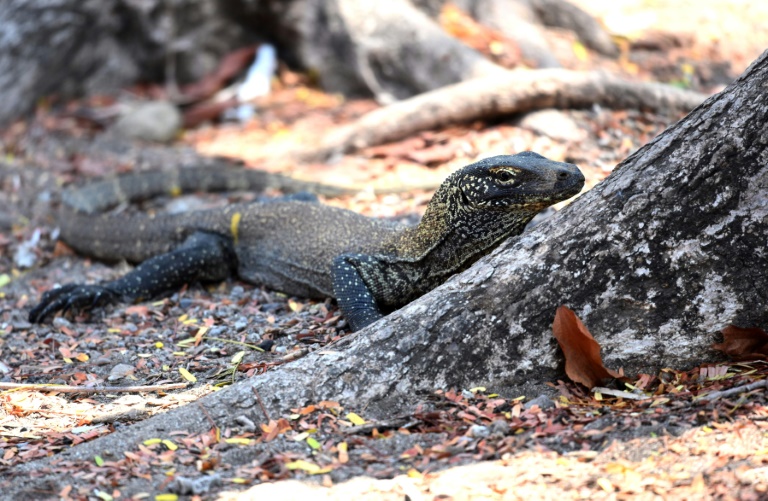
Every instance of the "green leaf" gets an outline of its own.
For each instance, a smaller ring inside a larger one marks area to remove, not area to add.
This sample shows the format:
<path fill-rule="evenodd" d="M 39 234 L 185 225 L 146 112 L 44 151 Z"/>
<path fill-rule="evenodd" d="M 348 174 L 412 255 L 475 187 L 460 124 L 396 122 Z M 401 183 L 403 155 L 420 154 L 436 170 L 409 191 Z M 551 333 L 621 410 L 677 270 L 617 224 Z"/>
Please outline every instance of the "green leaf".
<path fill-rule="evenodd" d="M 307 437 L 306 441 L 309 446 L 314 450 L 317 450 L 321 448 L 321 445 L 317 440 L 310 436 L 311 437 Z"/>

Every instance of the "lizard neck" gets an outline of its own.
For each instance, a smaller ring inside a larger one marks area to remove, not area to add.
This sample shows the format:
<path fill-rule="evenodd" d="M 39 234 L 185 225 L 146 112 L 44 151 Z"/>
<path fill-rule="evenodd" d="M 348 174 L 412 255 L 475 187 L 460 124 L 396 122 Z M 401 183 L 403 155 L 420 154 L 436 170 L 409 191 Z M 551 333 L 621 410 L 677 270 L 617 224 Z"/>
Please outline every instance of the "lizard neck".
<path fill-rule="evenodd" d="M 455 269 L 474 261 L 507 237 L 521 233 L 529 221 L 535 216 L 535 212 L 523 210 L 515 211 L 499 211 L 488 208 L 481 210 L 470 207 L 456 199 L 462 196 L 458 187 L 444 185 L 433 197 L 419 225 L 400 232 L 396 246 L 398 255 L 405 260 L 416 262 L 434 260 L 437 268 Z"/>

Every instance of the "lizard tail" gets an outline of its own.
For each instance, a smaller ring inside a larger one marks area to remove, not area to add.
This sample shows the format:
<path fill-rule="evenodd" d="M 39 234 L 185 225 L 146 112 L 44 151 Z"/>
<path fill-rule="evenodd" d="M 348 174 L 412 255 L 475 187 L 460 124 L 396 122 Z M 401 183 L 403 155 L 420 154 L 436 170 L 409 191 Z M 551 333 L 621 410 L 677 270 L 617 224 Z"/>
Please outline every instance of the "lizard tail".
<path fill-rule="evenodd" d="M 304 191 L 327 196 L 338 196 L 354 194 L 356 190 L 295 179 L 285 175 L 247 168 L 225 168 L 213 166 L 205 166 L 130 173 L 90 182 L 78 187 L 68 188 L 62 192 L 62 201 L 64 205 L 81 213 L 92 214 L 104 211 L 125 202 L 136 202 L 162 195 L 177 195 L 190 192 L 208 192 L 241 190 L 262 191 L 266 189 L 276 189 L 285 193 L 292 193 Z"/>

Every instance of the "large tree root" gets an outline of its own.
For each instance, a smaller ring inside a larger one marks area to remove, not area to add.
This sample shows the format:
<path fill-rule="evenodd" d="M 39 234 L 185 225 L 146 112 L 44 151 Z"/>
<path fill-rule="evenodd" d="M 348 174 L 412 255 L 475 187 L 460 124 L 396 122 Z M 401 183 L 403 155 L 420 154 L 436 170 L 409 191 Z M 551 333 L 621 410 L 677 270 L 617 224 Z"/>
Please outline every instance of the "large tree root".
<path fill-rule="evenodd" d="M 422 131 L 479 119 L 484 119 L 548 108 L 578 108 L 596 105 L 619 109 L 627 108 L 677 112 L 691 110 L 707 97 L 703 94 L 657 83 L 632 82 L 598 72 L 581 72 L 557 69 L 531 71 L 519 70 L 451 85 L 372 111 L 355 122 L 330 132 L 317 144 L 293 148 L 284 154 L 299 160 L 311 161 L 401 139 Z"/>

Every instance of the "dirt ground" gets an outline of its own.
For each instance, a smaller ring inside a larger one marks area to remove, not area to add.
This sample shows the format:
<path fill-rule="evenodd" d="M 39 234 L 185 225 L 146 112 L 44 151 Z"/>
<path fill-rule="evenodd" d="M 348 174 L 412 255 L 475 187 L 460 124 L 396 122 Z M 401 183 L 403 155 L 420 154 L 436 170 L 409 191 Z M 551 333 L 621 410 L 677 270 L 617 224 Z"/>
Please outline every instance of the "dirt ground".
<path fill-rule="evenodd" d="M 224 385 L 274 369 L 345 335 L 348 329 L 333 303 L 294 298 L 235 280 L 208 287 L 194 285 L 157 302 L 112 306 L 38 326 L 27 323 L 27 310 L 54 284 L 97 281 L 121 276 L 127 264 L 109 265 L 80 257 L 56 240 L 50 211 L 62 184 L 137 167 L 205 162 L 199 155 L 219 155 L 329 183 L 428 185 L 481 156 L 527 150 L 580 165 L 590 188 L 609 174 L 615 165 L 681 117 L 595 108 L 541 114 L 533 120 L 514 117 L 495 122 L 457 125 L 348 155 L 331 164 L 291 165 L 265 163 L 265 148 L 272 142 L 345 123 L 376 107 L 372 101 L 344 101 L 306 86 L 301 77 L 284 72 L 276 91 L 260 105 L 260 115 L 246 125 L 223 124 L 187 131 L 174 147 L 138 146 L 104 136 L 66 113 L 42 108 L 35 120 L 0 132 L 0 324 L 0 371 L 3 383 L 60 384 L 70 388 L 111 387 L 103 391 L 80 393 L 9 390 L 0 394 L 0 486 L 7 487 L 16 475 L 60 474 L 56 485 L 31 484 L 24 497 L 46 499 L 174 499 L 178 495 L 201 499 L 424 499 L 764 499 L 768 497 L 768 449 L 766 392 L 767 363 L 725 361 L 714 366 L 669 368 L 655 374 L 631 375 L 634 391 L 591 393 L 571 383 L 555 381 L 545 395 L 495 395 L 492 388 L 438 388 L 415 413 L 373 426 L 361 410 L 344 409 L 334 402 L 319 402 L 285 416 L 271 416 L 269 426 L 219 430 L 213 422 L 208 434 L 152 437 L 125 453 L 78 462 L 56 460 L 58 453 L 164 411 L 192 402 Z M 625 51 L 619 60 L 606 60 L 580 50 L 569 34 L 553 30 L 552 40 L 566 66 L 576 69 L 602 68 L 642 80 L 659 80 L 707 92 L 719 91 L 768 46 L 768 6 L 765 2 L 665 1 L 576 1 L 605 22 Z M 414 222 L 424 210 L 431 192 L 421 190 L 378 196 L 367 190 L 353 197 L 324 201 L 377 217 Z M 146 203 L 140 210 L 188 210 L 255 196 L 239 193 L 226 196 L 183 197 Z M 255 442 L 273 444 L 271 454 L 254 456 L 247 447 Z"/>

